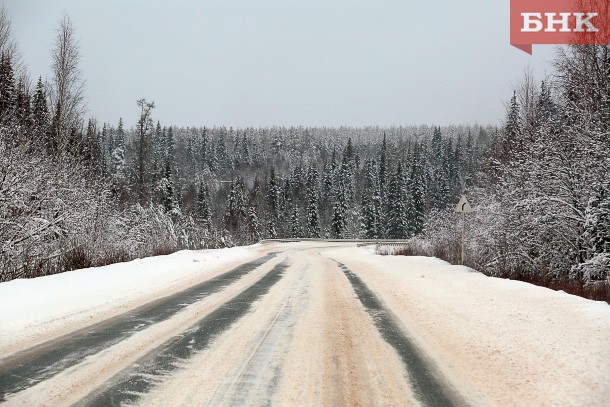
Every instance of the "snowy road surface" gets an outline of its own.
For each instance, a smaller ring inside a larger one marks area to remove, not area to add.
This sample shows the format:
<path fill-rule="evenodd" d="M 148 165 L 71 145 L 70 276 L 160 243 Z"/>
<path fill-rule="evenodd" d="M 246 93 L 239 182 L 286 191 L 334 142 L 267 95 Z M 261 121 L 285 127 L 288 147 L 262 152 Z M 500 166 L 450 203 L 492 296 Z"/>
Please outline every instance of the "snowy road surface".
<path fill-rule="evenodd" d="M 30 280 L 19 280 L 0 284 L 0 403 L 8 405 L 99 405 L 190 406 L 299 405 L 313 406 L 506 405 L 607 405 L 610 395 L 610 306 L 527 284 L 488 277 L 432 258 L 374 255 L 371 249 L 348 243 L 305 242 L 264 244 L 242 248 L 182 253 Z"/>

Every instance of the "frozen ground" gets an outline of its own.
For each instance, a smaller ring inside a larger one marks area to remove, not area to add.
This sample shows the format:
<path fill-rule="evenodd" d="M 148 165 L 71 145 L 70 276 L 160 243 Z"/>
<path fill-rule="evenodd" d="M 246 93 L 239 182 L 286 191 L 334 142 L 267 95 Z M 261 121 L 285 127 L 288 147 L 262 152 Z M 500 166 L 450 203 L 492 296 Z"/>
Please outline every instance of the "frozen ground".
<path fill-rule="evenodd" d="M 312 242 L 263 245 L 209 252 L 185 252 L 94 269 L 76 271 L 48 277 L 0 284 L 0 388 L 5 373 L 21 363 L 26 365 L 58 344 L 16 354 L 15 352 L 119 314 L 151 300 L 170 295 L 202 282 L 216 280 L 238 265 L 257 258 L 263 260 L 214 291 L 164 319 L 131 331 L 126 337 L 95 350 L 65 368 L 30 378 L 32 385 L 4 395 L 6 405 L 63 405 L 76 402 L 154 405 L 434 405 L 440 400 L 453 405 L 577 405 L 604 406 L 610 395 L 610 305 L 518 282 L 491 278 L 432 258 L 377 256 L 369 249 L 352 245 Z M 61 346 L 71 346 L 68 338 Z"/>

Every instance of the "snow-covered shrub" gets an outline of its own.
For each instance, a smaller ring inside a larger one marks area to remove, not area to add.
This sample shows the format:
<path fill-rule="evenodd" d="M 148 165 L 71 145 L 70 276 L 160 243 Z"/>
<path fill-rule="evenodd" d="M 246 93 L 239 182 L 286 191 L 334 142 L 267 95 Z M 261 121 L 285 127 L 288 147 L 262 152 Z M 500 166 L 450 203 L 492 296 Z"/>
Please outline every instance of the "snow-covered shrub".
<path fill-rule="evenodd" d="M 104 200 L 103 195 L 89 184 L 91 178 L 87 178 L 87 170 L 76 158 L 69 156 L 53 157 L 40 152 L 38 148 L 28 144 L 14 144 L 9 141 L 16 130 L 9 127 L 1 127 L 0 132 L 0 249 L 0 280 L 50 273 L 60 271 L 62 260 L 68 252 L 75 250 L 85 236 L 91 233 L 91 228 L 99 217 Z"/>
<path fill-rule="evenodd" d="M 457 263 L 461 262 L 460 241 L 459 227 L 461 227 L 458 221 L 459 217 L 448 208 L 443 210 L 438 209 L 432 210 L 426 219 L 423 232 L 421 239 L 427 241 L 428 245 L 418 244 L 420 248 L 425 250 L 426 255 L 437 257 L 452 263 Z"/>
<path fill-rule="evenodd" d="M 166 214 L 161 206 L 151 204 L 145 207 L 139 204 L 135 204 L 124 211 L 119 219 L 120 223 L 116 224 L 119 235 L 117 240 L 118 244 L 122 246 L 134 257 L 138 257 L 150 255 L 162 249 L 166 251 L 170 248 L 177 249 L 178 245 L 178 237 L 172 220 L 170 215 Z"/>
<path fill-rule="evenodd" d="M 576 266 L 572 267 L 570 274 L 571 278 L 576 279 L 579 281 L 583 281 L 587 284 L 596 281 L 608 281 L 610 284 L 610 253 L 599 253 L 589 260 Z"/>

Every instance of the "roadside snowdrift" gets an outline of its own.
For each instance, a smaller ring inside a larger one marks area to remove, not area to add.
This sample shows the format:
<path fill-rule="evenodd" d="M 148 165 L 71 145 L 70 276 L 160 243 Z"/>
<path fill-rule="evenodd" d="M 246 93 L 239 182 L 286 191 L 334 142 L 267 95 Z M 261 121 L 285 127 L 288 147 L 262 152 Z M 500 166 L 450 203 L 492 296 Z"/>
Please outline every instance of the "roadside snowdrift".
<path fill-rule="evenodd" d="M 258 256 L 255 246 L 226 249 L 198 251 L 180 251 L 169 255 L 146 258 L 100 267 L 78 270 L 31 279 L 20 279 L 0 283 L 0 357 L 89 324 L 126 311 L 147 302 L 180 290 L 224 271 L 234 264 L 241 263 Z"/>
<path fill-rule="evenodd" d="M 610 308 L 606 302 L 598 302 L 522 282 L 488 277 L 461 266 L 453 266 L 436 258 L 373 255 L 369 250 L 327 250 L 324 254 L 343 263 L 357 274 L 396 315 L 400 322 L 428 355 L 432 355 L 441 371 L 460 389 L 468 391 L 475 405 L 604 405 L 610 398 Z"/>

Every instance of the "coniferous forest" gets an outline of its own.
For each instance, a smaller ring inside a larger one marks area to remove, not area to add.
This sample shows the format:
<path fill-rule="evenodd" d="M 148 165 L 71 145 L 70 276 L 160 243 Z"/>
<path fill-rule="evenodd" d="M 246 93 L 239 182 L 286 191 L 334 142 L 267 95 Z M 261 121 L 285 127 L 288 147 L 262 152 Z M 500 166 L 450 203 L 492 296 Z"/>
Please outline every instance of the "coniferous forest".
<path fill-rule="evenodd" d="M 554 73 L 540 82 L 526 74 L 513 95 L 498 95 L 498 99 L 507 98 L 507 118 L 502 126 L 473 125 L 340 128 L 282 127 L 260 128 L 205 127 L 185 128 L 155 120 L 155 102 L 143 98 L 132 103 L 140 118 L 135 122 L 100 123 L 85 109 L 84 82 L 87 73 L 80 70 L 77 36 L 68 16 L 59 22 L 55 42 L 49 46 L 54 60 L 51 71 L 31 77 L 19 55 L 18 41 L 11 32 L 10 19 L 3 9 L 0 19 L 0 281 L 37 276 L 187 249 L 217 248 L 255 243 L 266 238 L 326 238 L 409 239 L 406 253 L 436 256 L 459 264 L 461 220 L 452 210 L 460 197 L 465 194 L 476 211 L 466 216 L 466 264 L 486 274 L 521 279 L 604 300 L 610 295 L 610 45 L 572 46 L 558 49 Z"/>

